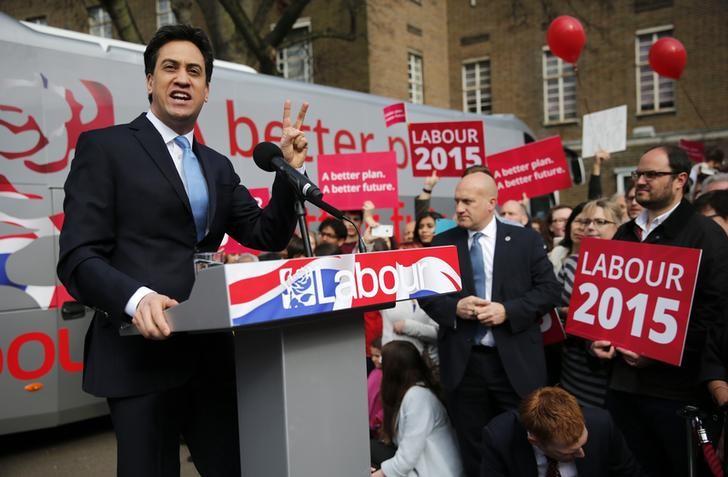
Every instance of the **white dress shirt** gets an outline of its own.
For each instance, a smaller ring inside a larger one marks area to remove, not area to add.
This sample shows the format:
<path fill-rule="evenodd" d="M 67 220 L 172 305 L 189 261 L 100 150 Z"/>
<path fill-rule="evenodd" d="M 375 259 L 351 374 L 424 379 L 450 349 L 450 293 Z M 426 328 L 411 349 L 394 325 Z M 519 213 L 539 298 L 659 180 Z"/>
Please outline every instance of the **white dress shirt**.
<path fill-rule="evenodd" d="M 640 240 L 644 241 L 654 229 L 665 221 L 678 206 L 680 203 L 679 201 L 673 208 L 657 217 L 650 222 L 648 215 L 649 210 L 645 209 L 635 218 L 635 223 L 642 231 Z"/>
<path fill-rule="evenodd" d="M 538 477 L 545 477 L 546 475 L 548 464 L 547 458 L 539 447 L 532 445 L 537 466 L 538 472 Z M 559 472 L 562 477 L 578 477 L 577 469 L 574 461 L 573 460 L 569 462 L 559 462 Z"/>

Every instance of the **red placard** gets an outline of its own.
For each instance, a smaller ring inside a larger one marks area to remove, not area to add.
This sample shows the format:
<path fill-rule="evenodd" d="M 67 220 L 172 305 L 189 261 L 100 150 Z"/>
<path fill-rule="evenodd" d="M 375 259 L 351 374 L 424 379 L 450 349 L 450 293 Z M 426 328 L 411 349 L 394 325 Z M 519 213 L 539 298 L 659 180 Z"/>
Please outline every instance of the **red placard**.
<path fill-rule="evenodd" d="M 488 166 L 493 174 L 498 188 L 498 203 L 502 204 L 509 200 L 521 200 L 524 194 L 530 198 L 550 193 L 554 191 L 570 188 L 572 183 L 560 137 L 555 136 L 516 148 L 505 151 L 488 157 Z"/>
<path fill-rule="evenodd" d="M 700 163 L 704 161 L 704 143 L 697 141 L 691 141 L 683 139 L 680 139 L 679 143 L 679 147 L 685 151 L 693 162 Z"/>
<path fill-rule="evenodd" d="M 395 124 L 406 122 L 406 112 L 405 103 L 395 103 L 397 104 L 390 105 L 383 108 L 385 123 L 387 128 Z"/>
<path fill-rule="evenodd" d="M 622 347 L 642 355 L 677 366 L 681 363 L 701 254 L 701 250 L 680 247 L 588 238 L 582 240 L 566 326 L 567 333 L 593 340 L 609 340 L 615 346 Z"/>
<path fill-rule="evenodd" d="M 258 255 L 261 251 L 244 246 L 231 237 L 226 234 L 218 250 L 230 254 L 252 253 Z M 263 208 L 267 206 L 270 200 L 270 192 L 268 188 L 264 187 L 260 188 L 253 188 L 247 189 L 253 198 L 257 203 L 259 207 Z"/>
<path fill-rule="evenodd" d="M 251 195 L 257 203 L 259 207 L 263 208 L 267 206 L 270 200 L 270 193 L 269 188 L 263 187 L 261 188 L 249 188 L 248 190 Z"/>
<path fill-rule="evenodd" d="M 566 336 L 558 314 L 558 310 L 554 308 L 539 319 L 539 324 L 542 335 L 544 347 L 546 346 L 562 342 L 565 340 Z"/>
<path fill-rule="evenodd" d="M 483 121 L 463 121 L 459 122 L 417 123 L 408 125 L 410 152 L 413 168 L 413 176 L 418 177 L 430 176 L 435 170 L 440 177 L 460 177 L 467 167 L 485 163 L 485 141 Z"/>
<path fill-rule="evenodd" d="M 364 202 L 368 200 L 372 201 L 377 208 L 397 208 L 399 200 L 398 196 L 396 154 L 393 150 L 388 152 L 344 154 L 319 155 L 317 164 L 318 170 L 318 185 L 324 195 L 324 200 L 334 206 L 342 210 L 354 210 L 361 209 Z"/>

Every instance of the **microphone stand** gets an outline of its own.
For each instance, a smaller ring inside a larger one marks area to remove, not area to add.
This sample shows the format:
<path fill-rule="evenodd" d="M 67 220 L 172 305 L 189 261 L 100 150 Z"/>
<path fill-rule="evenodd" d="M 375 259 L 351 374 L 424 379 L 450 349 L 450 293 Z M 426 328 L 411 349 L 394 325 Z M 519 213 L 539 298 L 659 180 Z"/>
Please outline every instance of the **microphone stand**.
<path fill-rule="evenodd" d="M 309 236 L 307 223 L 306 218 L 306 210 L 304 204 L 304 199 L 299 197 L 295 202 L 294 206 L 296 215 L 297 215 L 299 229 L 303 243 L 305 256 L 308 257 L 313 257 L 313 252 L 310 241 Z"/>

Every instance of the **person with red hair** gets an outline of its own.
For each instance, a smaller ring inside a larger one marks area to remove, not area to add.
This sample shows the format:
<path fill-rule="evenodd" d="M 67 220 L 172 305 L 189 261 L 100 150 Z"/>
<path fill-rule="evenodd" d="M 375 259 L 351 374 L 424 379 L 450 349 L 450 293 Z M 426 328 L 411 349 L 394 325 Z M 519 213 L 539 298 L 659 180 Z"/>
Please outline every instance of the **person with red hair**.
<path fill-rule="evenodd" d="M 623 437 L 606 411 L 600 408 L 590 407 L 581 408 L 574 396 L 559 387 L 543 387 L 534 391 L 521 402 L 518 411 L 508 411 L 494 418 L 484 429 L 483 440 L 483 459 L 480 476 L 517 476 L 521 477 L 582 476 L 596 477 L 607 476 L 643 476 L 642 471 L 627 446 Z"/>

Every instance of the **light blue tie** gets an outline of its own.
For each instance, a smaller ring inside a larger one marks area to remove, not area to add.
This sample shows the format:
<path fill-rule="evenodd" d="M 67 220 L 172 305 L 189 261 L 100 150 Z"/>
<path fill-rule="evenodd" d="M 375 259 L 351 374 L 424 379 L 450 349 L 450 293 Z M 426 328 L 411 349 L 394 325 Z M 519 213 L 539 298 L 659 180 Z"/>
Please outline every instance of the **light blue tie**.
<path fill-rule="evenodd" d="M 483 251 L 479 239 L 484 236 L 481 232 L 477 232 L 473 234 L 471 246 L 469 250 L 471 263 L 473 272 L 473 277 L 475 289 L 475 294 L 479 297 L 486 298 L 485 287 L 485 275 Z M 488 329 L 478 323 L 474 337 L 474 344 L 480 344 L 487 333 Z"/>
<path fill-rule="evenodd" d="M 174 140 L 177 145 L 183 150 L 183 158 L 182 162 L 188 197 L 191 207 L 196 228 L 196 234 L 198 243 L 205 236 L 207 221 L 208 197 L 207 185 L 198 160 L 193 151 L 187 138 L 183 136 L 178 136 Z"/>

